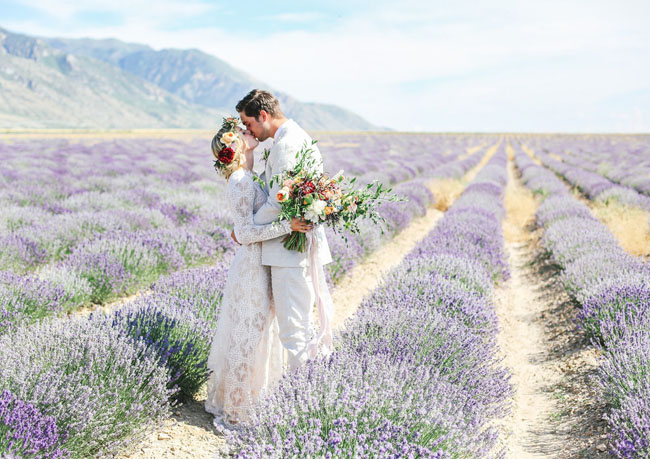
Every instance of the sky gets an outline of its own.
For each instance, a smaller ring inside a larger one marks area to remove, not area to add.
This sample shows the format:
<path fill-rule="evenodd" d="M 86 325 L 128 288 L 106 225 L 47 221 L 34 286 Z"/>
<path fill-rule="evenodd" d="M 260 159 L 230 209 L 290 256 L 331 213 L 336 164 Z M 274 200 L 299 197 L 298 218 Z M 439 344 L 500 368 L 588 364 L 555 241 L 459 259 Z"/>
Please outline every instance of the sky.
<path fill-rule="evenodd" d="M 276 89 L 305 101 L 335 104 L 355 112 L 376 125 L 404 131 L 461 132 L 650 132 L 650 0 L 569 0 L 521 1 L 509 0 L 475 1 L 461 0 L 288 1 L 118 0 L 0 0 L 0 26 L 14 32 L 51 37 L 117 38 L 124 41 L 147 44 L 154 48 L 196 48 L 214 55 Z"/>

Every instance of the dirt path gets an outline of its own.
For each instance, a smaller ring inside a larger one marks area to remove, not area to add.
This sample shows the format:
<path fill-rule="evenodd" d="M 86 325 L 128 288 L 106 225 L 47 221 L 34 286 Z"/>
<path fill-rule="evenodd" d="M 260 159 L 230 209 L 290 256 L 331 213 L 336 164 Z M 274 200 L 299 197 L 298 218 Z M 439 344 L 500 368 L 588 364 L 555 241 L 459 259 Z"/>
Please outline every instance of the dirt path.
<path fill-rule="evenodd" d="M 509 435 L 506 445 L 507 456 L 512 458 L 539 457 L 548 457 L 553 447 L 554 438 L 545 438 L 551 429 L 550 416 L 554 407 L 553 401 L 547 391 L 548 386 L 559 381 L 560 375 L 545 363 L 544 329 L 539 320 L 547 307 L 539 295 L 540 286 L 528 268 L 530 235 L 525 228 L 534 216 L 537 204 L 533 197 L 514 180 L 514 168 L 511 160 L 508 165 L 509 182 L 506 191 L 505 202 L 507 213 L 503 226 L 511 273 L 509 281 L 499 286 L 496 292 L 496 303 L 500 326 L 499 344 L 504 356 L 504 364 L 512 370 L 512 381 L 516 390 L 512 415 L 505 424 L 505 430 Z"/>
<path fill-rule="evenodd" d="M 393 239 L 352 269 L 336 287 L 332 294 L 332 298 L 336 308 L 333 323 L 334 329 L 343 326 L 345 320 L 354 314 L 364 297 L 375 289 L 380 282 L 384 273 L 400 263 L 404 257 L 435 225 L 444 212 L 460 194 L 465 187 L 495 153 L 501 140 L 488 148 L 482 160 L 461 179 L 457 180 L 434 180 L 428 184 L 436 200 L 433 208 L 429 208 L 425 216 L 414 219 L 409 226 L 401 232 Z M 478 151 L 484 144 L 468 148 L 468 155 Z"/>
<path fill-rule="evenodd" d="M 121 453 L 117 458 L 157 459 L 162 458 L 215 458 L 224 444 L 224 438 L 212 426 L 212 416 L 205 412 L 203 406 L 206 397 L 205 393 L 200 393 L 197 397 L 175 410 L 172 418 L 165 420 L 163 426 L 142 440 L 135 441 L 129 449 Z M 352 316 L 362 302 L 363 298 L 377 286 L 386 272 L 401 262 L 405 256 L 435 225 L 444 213 L 433 206 L 427 210 L 426 215 L 415 219 L 391 241 L 386 243 L 347 273 L 331 293 L 335 306 L 334 329 L 342 327 L 346 319 Z M 439 182 L 431 182 L 430 186 L 437 199 L 441 193 L 450 193 L 444 197 L 445 202 L 450 205 L 464 187 L 495 152 L 498 144 L 486 149 L 486 156 L 476 167 L 472 169 L 449 190 L 438 188 Z"/>
<path fill-rule="evenodd" d="M 516 390 L 512 415 L 504 422 L 506 457 L 515 459 L 545 457 L 597 457 L 605 446 L 599 441 L 599 408 L 593 405 L 589 379 L 596 366 L 596 353 L 576 329 L 573 320 L 575 309 L 559 284 L 556 273 L 535 258 L 538 235 L 533 230 L 534 215 L 538 203 L 517 178 L 511 154 L 508 169 L 509 180 L 505 200 L 507 212 L 503 227 L 511 274 L 510 280 L 496 289 L 496 305 L 500 323 L 499 344 L 504 356 L 504 364 L 512 370 L 512 381 Z"/>
<path fill-rule="evenodd" d="M 172 418 L 165 420 L 163 426 L 117 457 L 120 458 L 156 459 L 161 458 L 215 458 L 224 442 L 224 438 L 212 426 L 212 416 L 204 411 L 203 404 L 206 397 L 204 392 L 195 398 L 176 410 Z M 351 270 L 332 292 L 335 308 L 334 327 L 338 328 L 343 326 L 345 320 L 354 314 L 364 297 L 374 289 L 388 270 L 400 263 L 406 254 L 432 229 L 443 213 L 434 208 L 430 208 L 425 216 L 417 218 L 391 241 L 387 243 Z"/>
<path fill-rule="evenodd" d="M 434 208 L 429 208 L 425 216 L 417 218 L 406 228 L 394 238 L 368 257 L 360 264 L 351 269 L 336 287 L 332 293 L 332 299 L 335 306 L 335 312 L 332 324 L 334 329 L 343 327 L 345 320 L 352 316 L 362 302 L 363 298 L 376 288 L 387 271 L 401 263 L 405 255 L 413 249 L 421 239 L 431 231 L 443 213 Z"/>
<path fill-rule="evenodd" d="M 551 416 L 556 407 L 549 391 L 550 386 L 559 382 L 562 375 L 547 363 L 543 326 L 538 319 L 545 316 L 546 306 L 539 296 L 540 287 L 525 265 L 529 262 L 529 251 L 526 243 L 516 242 L 507 242 L 506 246 L 512 273 L 511 279 L 497 290 L 497 311 L 502 331 L 498 341 L 505 357 L 504 364 L 512 370 L 512 382 L 516 388 L 513 413 L 505 429 L 510 436 L 507 442 L 507 457 L 515 458 L 536 457 L 548 457 L 557 450 L 556 442 L 561 440 L 553 435 L 555 429 L 551 422 Z"/>
<path fill-rule="evenodd" d="M 590 208 L 595 217 L 605 224 L 616 238 L 623 249 L 631 255 L 640 257 L 646 260 L 650 260 L 650 212 L 638 207 L 625 205 L 615 201 L 605 202 L 590 199 L 565 179 L 558 175 L 571 191 L 574 198 L 582 202 Z M 537 159 L 533 150 L 526 146 L 522 146 L 530 157 L 544 167 L 542 163 Z"/>

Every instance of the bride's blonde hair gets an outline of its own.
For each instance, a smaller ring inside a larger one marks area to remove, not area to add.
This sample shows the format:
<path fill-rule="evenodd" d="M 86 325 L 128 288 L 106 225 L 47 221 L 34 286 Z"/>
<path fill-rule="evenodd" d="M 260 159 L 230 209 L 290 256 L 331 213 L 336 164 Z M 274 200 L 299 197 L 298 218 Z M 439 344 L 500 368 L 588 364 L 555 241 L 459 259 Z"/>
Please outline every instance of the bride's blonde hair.
<path fill-rule="evenodd" d="M 244 150 L 244 142 L 239 133 L 233 131 L 229 127 L 224 125 L 213 138 L 211 144 L 211 149 L 216 160 L 215 163 L 215 170 L 223 175 L 228 180 L 231 175 L 238 169 L 240 168 L 245 161 Z M 233 159 L 229 163 L 225 163 L 220 160 L 219 156 L 220 152 L 228 145 L 223 144 L 221 140 L 223 135 L 229 132 L 234 132 L 235 138 L 229 146 L 234 151 Z"/>

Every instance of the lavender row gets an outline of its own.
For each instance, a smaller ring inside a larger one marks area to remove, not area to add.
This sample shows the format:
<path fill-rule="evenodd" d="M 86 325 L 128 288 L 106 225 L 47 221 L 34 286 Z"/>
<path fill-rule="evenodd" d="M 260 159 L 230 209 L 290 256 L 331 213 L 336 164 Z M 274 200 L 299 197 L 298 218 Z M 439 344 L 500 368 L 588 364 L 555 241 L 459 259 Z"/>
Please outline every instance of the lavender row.
<path fill-rule="evenodd" d="M 500 453 L 494 450 L 499 435 L 492 422 L 507 412 L 512 391 L 507 370 L 500 367 L 496 346 L 497 319 L 490 297 L 495 281 L 508 277 L 500 223 L 504 213 L 502 198 L 507 177 L 505 151 L 500 149 L 417 249 L 410 253 L 404 262 L 386 276 L 383 281 L 336 337 L 335 351 L 332 355 L 309 362 L 297 371 L 284 377 L 276 388 L 257 407 L 252 424 L 232 435 L 229 440 L 240 457 L 474 457 Z"/>
<path fill-rule="evenodd" d="M 171 379 L 169 372 L 153 349 L 143 341 L 135 341 L 118 327 L 112 326 L 109 318 L 79 318 L 65 321 L 46 321 L 29 326 L 21 326 L 0 337 L 0 390 L 10 391 L 18 399 L 28 404 L 44 416 L 55 421 L 56 431 L 64 433 L 52 447 L 70 452 L 71 457 L 92 457 L 109 453 L 124 443 L 124 439 L 140 433 L 145 428 L 170 415 L 170 397 L 177 391 L 168 385 Z M 0 422 L 0 429 L 8 429 L 13 436 L 17 433 L 15 427 Z M 38 431 L 33 431 L 25 441 L 31 443 L 38 441 Z"/>
<path fill-rule="evenodd" d="M 536 214 L 538 224 L 545 230 L 541 242 L 549 257 L 561 270 L 561 279 L 567 291 L 582 307 L 578 315 L 580 325 L 594 336 L 594 343 L 601 348 L 603 357 L 600 365 L 598 382 L 603 399 L 611 408 L 607 416 L 610 428 L 611 452 L 618 457 L 644 457 L 650 454 L 650 375 L 647 370 L 647 363 L 650 356 L 650 324 L 647 311 L 650 306 L 650 267 L 622 250 L 615 238 L 601 222 L 592 215 L 588 207 L 572 197 L 567 188 L 552 172 L 536 164 L 520 150 L 514 157 L 525 184 L 532 190 L 545 196 Z"/>
<path fill-rule="evenodd" d="M 42 444 L 39 454 L 45 455 L 47 451 L 67 451 L 74 457 L 89 457 L 114 452 L 145 430 L 168 416 L 173 405 L 195 394 L 207 378 L 206 362 L 220 304 L 229 260 L 224 260 L 209 268 L 197 268 L 175 273 L 160 280 L 152 287 L 153 293 L 136 299 L 118 311 L 62 321 L 51 320 L 29 326 L 22 325 L 0 337 L 0 390 L 11 391 L 13 397 L 32 407 L 35 414 L 48 422 L 49 442 L 41 442 L 42 432 L 35 428 L 27 432 L 9 418 L 0 418 L 0 431 L 5 430 L 13 436 L 24 440 L 24 445 Z M 0 454 L 12 450 L 0 442 Z"/>
<path fill-rule="evenodd" d="M 321 150 L 324 154 L 325 169 L 333 171 L 344 169 L 348 174 L 358 177 L 358 182 L 364 184 L 376 179 L 387 184 L 395 184 L 417 178 L 428 178 L 431 172 L 445 164 L 458 161 L 460 156 L 466 155 L 467 149 L 484 142 L 486 138 L 474 136 L 381 134 L 377 135 L 359 134 L 327 134 L 320 137 Z"/>
<path fill-rule="evenodd" d="M 614 201 L 628 206 L 639 207 L 646 210 L 650 210 L 650 197 L 642 194 L 632 188 L 614 183 L 600 174 L 585 169 L 583 166 L 562 161 L 555 159 L 545 152 L 537 152 L 536 155 L 544 165 L 552 170 L 564 178 L 571 184 L 575 186 L 586 195 L 589 199 L 607 203 Z M 564 153 L 554 153 L 558 157 L 562 157 Z"/>
<path fill-rule="evenodd" d="M 7 215 L 4 221 L 11 230 L 5 237 L 0 256 L 6 266 L 23 272 L 26 265 L 38 266 L 48 259 L 46 252 L 30 235 L 41 234 L 52 240 L 61 259 L 41 267 L 38 273 L 18 275 L 10 271 L 0 272 L 0 334 L 14 323 L 37 320 L 44 316 L 61 314 L 89 303 L 103 303 L 134 292 L 145 287 L 162 275 L 193 266 L 212 262 L 234 248 L 228 235 L 221 181 L 210 170 L 210 182 L 198 175 L 196 164 L 178 150 L 179 145 L 189 150 L 195 144 L 172 144 L 165 150 L 165 142 L 157 141 L 156 158 L 168 159 L 184 169 L 183 173 L 165 174 L 147 167 L 151 145 L 130 142 L 101 144 L 95 149 L 74 145 L 52 147 L 54 159 L 73 161 L 75 166 L 87 166 L 74 154 L 103 158 L 104 148 L 113 153 L 114 162 L 106 177 L 88 176 L 81 190 L 74 190 L 70 199 L 84 204 L 77 209 L 51 214 L 50 221 L 38 222 L 45 209 L 28 218 L 34 208 L 27 205 L 19 208 L 21 212 Z M 333 282 L 385 240 L 407 225 L 414 216 L 423 215 L 432 198 L 424 183 L 415 179 L 397 186 L 396 191 L 409 199 L 409 204 L 400 206 L 388 204 L 382 210 L 389 225 L 383 228 L 370 227 L 359 236 L 349 235 L 350 244 L 345 244 L 339 236 L 330 234 L 336 258 L 328 272 Z M 123 187 L 127 169 L 137 176 L 128 181 L 132 185 L 139 182 L 150 185 L 158 182 L 159 191 Z M 21 158 L 23 162 L 29 162 L 30 152 L 27 145 L 16 144 L 13 158 L 9 153 L 7 165 Z M 163 188 L 183 191 L 183 203 L 160 198 Z M 454 146 L 444 158 L 454 158 L 464 152 L 466 142 L 450 140 L 446 144 Z M 59 196 L 70 184 L 62 172 L 53 183 Z M 13 170 L 11 193 L 21 196 L 21 175 Z M 433 172 L 426 168 L 449 163 L 442 160 L 418 165 L 415 175 Z M 83 176 L 81 170 L 70 168 L 67 179 L 73 182 Z M 102 192 L 91 191 L 93 181 L 102 178 Z M 44 199 L 42 203 L 49 209 L 54 204 Z M 130 154 L 140 161 L 129 163 Z M 405 136 L 402 142 L 409 145 L 409 137 Z M 43 186 L 41 198 L 47 194 Z M 466 159 L 462 165 L 472 165 Z M 119 180 L 111 176 L 119 174 Z M 14 220 L 20 214 L 22 219 Z"/>
<path fill-rule="evenodd" d="M 216 179 L 212 169 L 207 140 L 187 143 L 161 139 L 138 139 L 97 143 L 93 145 L 71 144 L 61 140 L 33 141 L 26 143 L 0 144 L 3 160 L 0 170 L 0 201 L 4 211 L 0 223 L 0 267 L 18 272 L 30 271 L 48 262 L 65 258 L 79 244 L 94 238 L 98 233 L 144 231 L 182 227 L 202 234 L 228 220 L 222 196 L 225 181 Z M 363 146 L 352 149 L 333 147 L 325 155 L 327 166 L 351 167 L 351 173 L 368 181 L 375 179 L 393 184 L 413 179 L 465 153 L 469 137 L 385 136 L 363 136 Z M 428 153 L 424 145 L 432 145 L 445 152 Z M 345 145 L 345 137 L 333 136 L 338 144 Z"/>
<path fill-rule="evenodd" d="M 203 268 L 178 272 L 155 283 L 152 288 L 153 295 L 139 298 L 129 303 L 117 313 L 118 321 L 128 324 L 129 334 L 135 338 L 145 337 L 147 341 L 158 349 L 175 378 L 174 382 L 179 386 L 179 397 L 186 398 L 195 394 L 208 376 L 206 366 L 208 351 L 221 300 L 221 290 L 226 278 L 228 259 L 233 253 L 229 251 L 223 261 L 211 268 Z M 407 198 L 407 202 L 386 204 L 381 211 L 387 222 L 383 235 L 377 226 L 368 225 L 360 235 L 358 258 L 346 259 L 345 251 L 355 247 L 355 235 L 349 235 L 351 244 L 332 245 L 332 251 L 335 262 L 328 266 L 330 274 L 336 269 L 339 274 L 344 273 L 366 253 L 376 248 L 383 240 L 391 237 L 405 227 L 413 217 L 424 214 L 434 198 L 424 182 L 413 180 L 396 186 L 395 192 Z"/>
<path fill-rule="evenodd" d="M 178 272 L 153 285 L 154 294 L 139 298 L 109 317 L 95 316 L 90 319 L 76 319 L 69 323 L 69 337 L 66 333 L 65 322 L 49 321 L 28 327 L 22 326 L 7 333 L 0 343 L 7 352 L 0 356 L 0 363 L 3 367 L 2 388 L 18 391 L 19 396 L 56 419 L 59 430 L 66 432 L 67 440 L 61 447 L 68 448 L 76 457 L 113 451 L 148 425 L 166 416 L 172 403 L 194 394 L 206 379 L 205 363 L 221 298 L 221 294 L 230 252 L 226 252 L 225 259 L 214 267 Z M 127 384 L 135 373 L 142 374 L 152 384 L 144 384 L 136 378 L 137 390 Z M 25 298 L 39 298 L 39 291 L 30 291 L 31 284 L 22 288 Z M 82 345 L 91 335 L 99 344 L 89 350 Z M 107 399 L 117 393 L 121 394 L 112 406 L 101 406 Z M 45 357 L 37 352 L 45 348 L 52 348 L 58 351 Z M 59 301 L 63 294 L 54 288 L 53 302 Z M 114 345 L 101 348 L 107 335 Z M 26 366 L 17 355 L 25 356 L 30 364 Z M 417 193 L 417 188 L 411 185 L 405 192 Z M 94 401 L 90 407 L 85 408 L 91 394 Z M 123 392 L 118 389 L 120 382 L 126 385 Z M 129 360 L 135 368 L 128 368 Z"/>
<path fill-rule="evenodd" d="M 345 233 L 339 234 L 327 229 L 327 234 L 333 259 L 332 263 L 327 266 L 326 273 L 329 282 L 332 286 L 346 273 L 386 241 L 391 239 L 399 232 L 408 226 L 415 217 L 421 217 L 425 215 L 428 209 L 434 202 L 434 197 L 429 189 L 427 182 L 423 179 L 415 179 L 396 185 L 393 190 L 397 195 L 408 200 L 404 202 L 393 202 L 383 204 L 379 211 L 386 221 L 382 226 L 368 224 L 363 226 L 360 234 Z M 476 166 L 486 153 L 482 149 L 461 160 L 445 163 L 429 171 L 424 171 L 427 179 L 438 178 L 460 178 L 472 168 Z"/>
<path fill-rule="evenodd" d="M 560 156 L 565 162 L 599 174 L 614 182 L 634 189 L 640 193 L 650 196 L 650 140 L 647 136 L 619 136 L 563 137 L 551 142 L 545 140 L 545 147 L 551 152 Z"/>

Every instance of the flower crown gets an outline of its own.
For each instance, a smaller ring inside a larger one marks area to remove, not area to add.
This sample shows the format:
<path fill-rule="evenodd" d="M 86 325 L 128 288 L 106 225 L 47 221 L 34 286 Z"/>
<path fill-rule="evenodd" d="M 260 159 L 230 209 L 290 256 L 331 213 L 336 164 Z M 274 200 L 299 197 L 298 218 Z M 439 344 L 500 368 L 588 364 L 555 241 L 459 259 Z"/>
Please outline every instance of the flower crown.
<path fill-rule="evenodd" d="M 216 155 L 217 158 L 214 162 L 214 167 L 219 171 L 223 169 L 234 160 L 237 145 L 241 140 L 236 129 L 240 122 L 239 118 L 233 117 L 223 118 L 222 125 L 220 131 L 226 129 L 217 143 L 221 148 Z"/>

